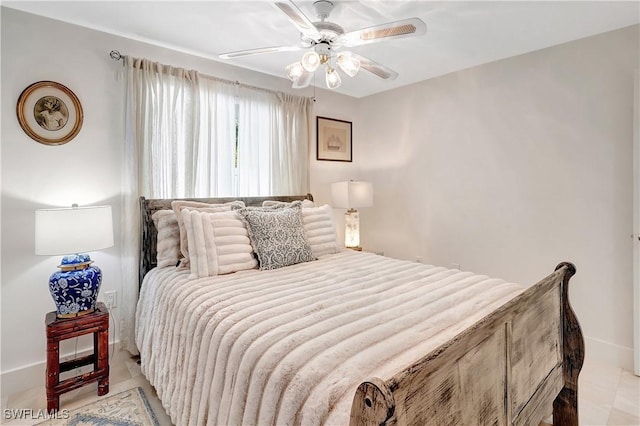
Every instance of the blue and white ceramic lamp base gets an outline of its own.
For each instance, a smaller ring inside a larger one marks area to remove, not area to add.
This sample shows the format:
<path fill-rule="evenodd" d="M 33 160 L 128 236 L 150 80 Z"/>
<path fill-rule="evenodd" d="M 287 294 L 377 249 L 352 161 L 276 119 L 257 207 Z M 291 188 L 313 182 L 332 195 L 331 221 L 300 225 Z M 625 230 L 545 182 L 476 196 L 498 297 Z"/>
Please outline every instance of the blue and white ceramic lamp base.
<path fill-rule="evenodd" d="M 63 257 L 61 264 L 58 266 L 61 270 L 52 274 L 49 281 L 49 287 L 53 300 L 56 305 L 57 317 L 62 318 L 72 318 L 88 314 L 95 311 L 98 294 L 102 278 L 102 271 L 96 266 L 92 266 L 93 261 L 90 258 L 88 254 L 76 254 Z"/>

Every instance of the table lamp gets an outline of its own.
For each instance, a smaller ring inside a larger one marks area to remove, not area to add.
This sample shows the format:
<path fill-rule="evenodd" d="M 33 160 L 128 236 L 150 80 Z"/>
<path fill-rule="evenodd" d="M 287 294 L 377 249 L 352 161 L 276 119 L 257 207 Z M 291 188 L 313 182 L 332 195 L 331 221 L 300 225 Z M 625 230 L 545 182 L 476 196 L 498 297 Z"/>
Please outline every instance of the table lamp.
<path fill-rule="evenodd" d="M 338 208 L 344 208 L 348 209 L 345 215 L 345 246 L 350 249 L 357 250 L 363 250 L 360 246 L 359 225 L 359 213 L 355 208 L 368 207 L 373 206 L 373 195 L 372 184 L 369 182 L 360 182 L 351 180 L 346 182 L 340 182 L 332 184 L 332 195 L 333 207 Z"/>
<path fill-rule="evenodd" d="M 49 281 L 49 288 L 56 307 L 57 317 L 66 318 L 81 316 L 94 311 L 103 273 L 92 261 L 86 252 L 108 248 L 114 245 L 112 211 L 111 206 L 79 207 L 74 204 L 72 208 L 48 209 L 40 209 L 35 211 L 35 255 L 64 255 L 59 266 L 60 270 L 52 274 Z"/>

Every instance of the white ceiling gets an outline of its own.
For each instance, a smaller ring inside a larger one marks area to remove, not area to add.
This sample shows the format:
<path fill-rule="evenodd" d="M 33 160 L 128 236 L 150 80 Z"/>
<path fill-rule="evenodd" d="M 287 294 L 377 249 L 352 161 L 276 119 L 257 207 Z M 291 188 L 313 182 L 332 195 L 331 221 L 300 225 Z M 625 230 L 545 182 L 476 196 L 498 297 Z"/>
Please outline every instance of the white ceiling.
<path fill-rule="evenodd" d="M 582 1 L 464 1 L 336 1 L 330 20 L 342 26 L 347 31 L 416 16 L 427 24 L 427 35 L 354 47 L 353 51 L 389 67 L 401 74 L 395 81 L 384 81 L 365 71 L 352 78 L 343 75 L 343 84 L 337 91 L 350 96 L 361 97 L 474 66 L 635 24 L 640 23 L 640 2 Z M 253 48 L 297 44 L 299 33 L 283 12 L 268 1 L 133 1 L 125 2 L 103 1 L 2 1 L 4 6 L 163 46 L 217 60 L 220 53 Z M 281 52 L 234 59 L 225 62 L 242 67 L 285 78 L 284 67 L 300 58 L 302 52 Z M 294 1 L 312 21 L 316 21 L 311 1 Z M 319 86 L 324 86 L 323 74 L 317 70 L 316 81 Z"/>

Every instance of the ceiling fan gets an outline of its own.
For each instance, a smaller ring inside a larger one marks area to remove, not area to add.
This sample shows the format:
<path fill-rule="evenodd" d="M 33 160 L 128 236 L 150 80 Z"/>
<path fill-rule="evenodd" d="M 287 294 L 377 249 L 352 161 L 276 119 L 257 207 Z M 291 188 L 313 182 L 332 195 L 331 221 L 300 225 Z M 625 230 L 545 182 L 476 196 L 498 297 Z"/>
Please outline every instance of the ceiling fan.
<path fill-rule="evenodd" d="M 312 49 L 303 55 L 300 61 L 288 65 L 285 69 L 286 74 L 293 83 L 292 88 L 305 88 L 311 83 L 313 74 L 320 65 L 326 66 L 325 78 L 328 89 L 337 89 L 341 83 L 341 78 L 335 66 L 351 77 L 355 76 L 361 68 L 383 79 L 393 80 L 399 76 L 397 72 L 368 58 L 349 51 L 335 52 L 344 47 L 352 47 L 388 40 L 425 34 L 427 29 L 425 22 L 416 17 L 387 23 L 347 32 L 339 25 L 328 20 L 334 5 L 330 0 L 317 0 L 312 4 L 320 21 L 312 22 L 291 0 L 274 3 L 291 21 L 301 33 L 299 44 L 287 46 L 268 47 L 230 52 L 219 55 L 220 59 L 231 59 L 245 56 L 268 53 Z"/>

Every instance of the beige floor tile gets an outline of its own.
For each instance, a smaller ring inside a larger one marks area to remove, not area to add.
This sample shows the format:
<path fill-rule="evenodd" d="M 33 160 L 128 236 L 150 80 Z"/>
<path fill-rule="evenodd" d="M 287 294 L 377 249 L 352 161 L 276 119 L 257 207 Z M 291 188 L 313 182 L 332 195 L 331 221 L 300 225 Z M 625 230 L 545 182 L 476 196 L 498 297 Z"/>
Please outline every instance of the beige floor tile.
<path fill-rule="evenodd" d="M 115 383 L 125 381 L 133 377 L 132 376 L 129 370 L 124 362 L 115 363 L 110 366 L 109 377 L 110 383 Z"/>
<path fill-rule="evenodd" d="M 628 413 L 619 410 L 613 407 L 610 414 L 607 425 L 627 425 L 636 426 L 640 425 L 640 417 L 632 415 Z"/>
<path fill-rule="evenodd" d="M 141 368 L 138 362 L 139 358 L 137 357 L 132 356 L 130 355 L 125 358 L 125 363 L 131 377 L 136 377 L 142 375 Z"/>
<path fill-rule="evenodd" d="M 579 425 L 602 426 L 606 425 L 609 418 L 611 406 L 603 406 L 589 400 L 579 399 L 578 407 L 579 421 Z"/>
<path fill-rule="evenodd" d="M 626 371 L 623 371 L 621 377 L 614 401 L 613 408 L 636 417 L 640 417 L 640 377 L 636 376 L 630 372 Z"/>
<path fill-rule="evenodd" d="M 585 362 L 579 377 L 579 398 L 599 406 L 606 407 L 610 409 L 613 405 L 622 373 L 622 369 L 604 365 L 593 362 Z"/>
<path fill-rule="evenodd" d="M 622 370 L 618 368 L 602 365 L 595 362 L 586 361 L 580 374 L 578 391 L 579 401 L 578 407 L 579 413 L 579 421 L 581 425 L 593 425 L 601 426 L 606 425 L 616 397 L 617 388 L 620 381 Z"/>

